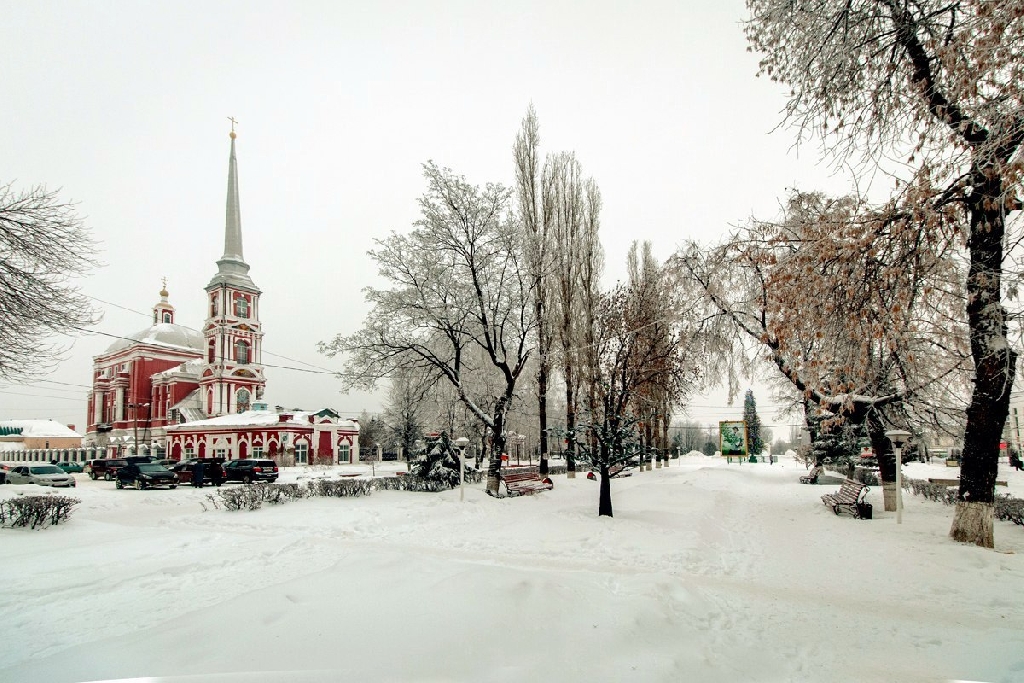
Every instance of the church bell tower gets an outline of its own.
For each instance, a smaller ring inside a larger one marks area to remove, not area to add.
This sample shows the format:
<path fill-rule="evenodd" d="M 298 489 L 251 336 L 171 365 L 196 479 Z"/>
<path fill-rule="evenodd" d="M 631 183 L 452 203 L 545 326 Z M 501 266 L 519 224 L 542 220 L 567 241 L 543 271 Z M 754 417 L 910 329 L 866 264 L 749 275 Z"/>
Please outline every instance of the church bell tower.
<path fill-rule="evenodd" d="M 226 211 L 224 254 L 217 262 L 218 270 L 206 288 L 208 316 L 203 327 L 205 343 L 204 363 L 199 382 L 203 408 L 208 418 L 249 410 L 254 401 L 262 397 L 265 385 L 261 355 L 263 334 L 259 317 L 259 298 L 261 293 L 248 274 L 249 266 L 244 260 L 243 255 L 235 144 L 234 120 L 232 120 Z"/>

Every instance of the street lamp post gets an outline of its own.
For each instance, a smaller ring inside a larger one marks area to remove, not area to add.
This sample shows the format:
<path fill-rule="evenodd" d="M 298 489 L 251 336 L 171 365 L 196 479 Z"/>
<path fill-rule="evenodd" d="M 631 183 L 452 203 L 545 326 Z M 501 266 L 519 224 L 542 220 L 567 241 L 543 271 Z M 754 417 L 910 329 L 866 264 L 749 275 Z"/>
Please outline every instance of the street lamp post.
<path fill-rule="evenodd" d="M 901 457 L 903 445 L 907 442 L 912 433 L 904 430 L 889 430 L 884 433 L 892 444 L 896 458 L 896 500 L 897 524 L 902 524 L 902 476 L 901 472 L 902 466 L 902 461 Z"/>
<path fill-rule="evenodd" d="M 467 437 L 460 437 L 454 442 L 459 451 L 459 476 L 460 502 L 464 501 L 464 456 L 465 450 L 470 441 Z"/>
<path fill-rule="evenodd" d="M 134 430 L 133 439 L 133 443 L 134 455 L 139 456 L 138 433 L 138 418 L 137 409 L 143 407 L 148 407 L 150 403 L 136 403 L 132 402 L 127 405 L 132 409 L 133 432 Z"/>

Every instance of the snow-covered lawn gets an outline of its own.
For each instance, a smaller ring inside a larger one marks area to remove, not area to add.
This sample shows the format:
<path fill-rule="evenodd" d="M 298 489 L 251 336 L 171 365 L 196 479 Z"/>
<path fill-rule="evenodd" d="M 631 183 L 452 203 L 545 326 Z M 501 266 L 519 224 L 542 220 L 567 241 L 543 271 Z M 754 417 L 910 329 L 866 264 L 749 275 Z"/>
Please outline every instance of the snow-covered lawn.
<path fill-rule="evenodd" d="M 727 465 L 719 458 L 692 456 L 673 462 L 671 467 L 612 481 L 616 518 L 597 518 L 597 482 L 556 476 L 554 491 L 520 499 L 490 500 L 476 484 L 460 505 L 457 490 L 438 495 L 380 491 L 366 498 L 300 500 L 254 512 L 203 511 L 200 502 L 211 490 L 120 491 L 77 474 L 82 504 L 68 524 L 42 531 L 0 530 L 0 681 L 55 683 L 109 678 L 284 671 L 274 676 L 243 675 L 215 680 L 338 681 L 925 681 L 960 679 L 1007 682 L 1024 680 L 1024 528 L 997 521 L 995 552 L 948 541 L 951 508 L 908 496 L 902 526 L 882 509 L 880 490 L 869 492 L 876 519 L 867 522 L 833 515 L 818 498 L 837 487 L 799 485 L 797 463 Z M 0 496 L 42 492 L 34 486 L 2 486 Z M 1015 490 L 1024 491 L 1024 474 L 1003 471 Z M 908 465 L 908 476 L 956 476 L 923 473 L 924 465 Z M 310 474 L 286 469 L 282 482 Z"/>

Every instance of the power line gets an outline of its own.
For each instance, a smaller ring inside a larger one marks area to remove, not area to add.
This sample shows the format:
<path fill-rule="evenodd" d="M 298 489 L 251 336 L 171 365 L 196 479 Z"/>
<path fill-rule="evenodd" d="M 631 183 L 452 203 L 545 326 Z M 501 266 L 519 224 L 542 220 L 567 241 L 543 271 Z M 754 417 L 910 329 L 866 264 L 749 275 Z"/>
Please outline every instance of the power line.
<path fill-rule="evenodd" d="M 343 374 L 305 361 L 274 353 L 262 348 L 261 353 L 295 362 L 322 371 L 318 373 L 302 368 L 298 368 L 261 363 L 265 367 L 270 367 L 280 369 L 287 369 L 315 374 L 330 374 L 335 376 Z M 139 315 L 148 319 L 150 315 L 132 308 L 101 299 L 87 294 L 87 297 L 104 304 Z M 93 331 L 71 326 L 74 329 L 90 334 L 96 334 L 141 343 L 141 340 L 121 336 L 99 331 Z M 193 327 L 175 323 L 180 327 L 202 335 L 202 331 Z M 217 360 L 231 360 L 221 357 Z"/>

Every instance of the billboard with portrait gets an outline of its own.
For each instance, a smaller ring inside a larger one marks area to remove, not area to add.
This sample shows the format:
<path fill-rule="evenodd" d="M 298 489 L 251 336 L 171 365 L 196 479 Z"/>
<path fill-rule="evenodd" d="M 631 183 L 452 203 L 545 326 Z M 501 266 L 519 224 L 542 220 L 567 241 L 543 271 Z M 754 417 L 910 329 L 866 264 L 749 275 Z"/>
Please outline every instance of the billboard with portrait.
<path fill-rule="evenodd" d="M 723 456 L 734 455 L 746 455 L 748 452 L 748 441 L 745 421 L 720 421 L 720 450 Z"/>

